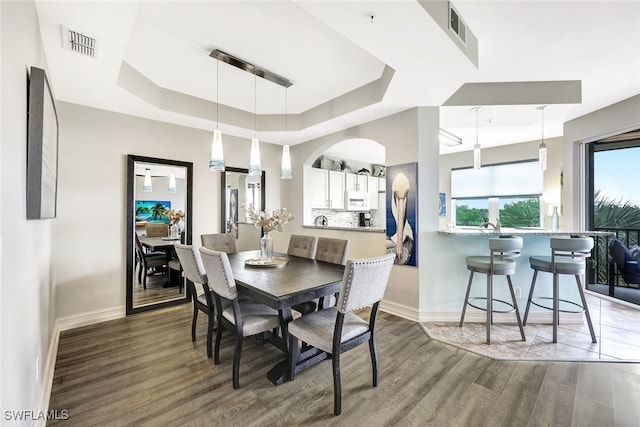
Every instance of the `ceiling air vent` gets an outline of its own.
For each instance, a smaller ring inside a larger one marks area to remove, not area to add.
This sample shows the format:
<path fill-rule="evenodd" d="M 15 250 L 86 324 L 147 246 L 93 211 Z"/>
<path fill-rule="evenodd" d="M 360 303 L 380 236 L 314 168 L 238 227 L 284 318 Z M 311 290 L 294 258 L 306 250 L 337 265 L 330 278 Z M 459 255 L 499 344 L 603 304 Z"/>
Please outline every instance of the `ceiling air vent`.
<path fill-rule="evenodd" d="M 451 2 L 449 2 L 449 28 L 457 37 L 462 43 L 466 45 L 466 25 L 458 13 L 454 8 Z"/>
<path fill-rule="evenodd" d="M 77 53 L 94 58 L 98 57 L 97 56 L 98 40 L 95 38 L 74 30 L 69 29 L 61 25 L 62 39 L 63 47 Z"/>

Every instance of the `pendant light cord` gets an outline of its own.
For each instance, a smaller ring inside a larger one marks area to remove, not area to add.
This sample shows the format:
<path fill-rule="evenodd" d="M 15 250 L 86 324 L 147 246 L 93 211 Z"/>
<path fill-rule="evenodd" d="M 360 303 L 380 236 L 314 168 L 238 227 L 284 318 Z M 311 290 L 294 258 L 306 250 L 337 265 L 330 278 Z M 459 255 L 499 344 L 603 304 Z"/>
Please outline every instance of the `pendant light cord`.
<path fill-rule="evenodd" d="M 216 129 L 220 128 L 219 127 L 219 64 L 220 60 L 217 60 L 216 65 L 217 63 L 216 78 Z"/>
<path fill-rule="evenodd" d="M 257 77 L 254 73 L 254 137 L 257 137 Z"/>

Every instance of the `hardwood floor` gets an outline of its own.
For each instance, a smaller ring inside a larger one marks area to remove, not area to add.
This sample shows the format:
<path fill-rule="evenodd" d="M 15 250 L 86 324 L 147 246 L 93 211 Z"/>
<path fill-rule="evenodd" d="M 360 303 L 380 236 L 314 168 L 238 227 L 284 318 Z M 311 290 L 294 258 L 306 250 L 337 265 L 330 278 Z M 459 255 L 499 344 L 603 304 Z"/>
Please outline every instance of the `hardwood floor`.
<path fill-rule="evenodd" d="M 419 325 L 381 312 L 378 322 L 380 380 L 378 388 L 371 388 L 371 369 L 368 346 L 361 346 L 344 354 L 341 359 L 343 396 L 341 417 L 333 416 L 333 388 L 330 361 L 325 361 L 297 375 L 295 381 L 275 388 L 266 378 L 267 370 L 284 356 L 274 348 L 251 339 L 245 340 L 240 370 L 240 390 L 231 387 L 232 342 L 230 334 L 224 335 L 220 366 L 206 357 L 206 320 L 199 318 L 196 344 L 190 341 L 191 306 L 186 305 L 66 331 L 61 334 L 49 409 L 69 410 L 69 420 L 49 423 L 70 426 L 139 425 L 158 426 L 186 425 L 219 426 L 295 426 L 299 425 L 400 426 L 528 425 L 532 426 L 609 425 L 640 425 L 640 365 L 627 363 L 581 362 L 496 361 L 428 338 Z"/>

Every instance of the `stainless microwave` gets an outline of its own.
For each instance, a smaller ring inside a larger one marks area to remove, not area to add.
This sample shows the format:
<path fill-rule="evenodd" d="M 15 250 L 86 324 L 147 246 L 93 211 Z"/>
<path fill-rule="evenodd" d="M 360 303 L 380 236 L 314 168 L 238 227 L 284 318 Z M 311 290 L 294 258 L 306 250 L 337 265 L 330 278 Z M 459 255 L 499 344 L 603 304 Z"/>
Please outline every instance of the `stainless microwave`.
<path fill-rule="evenodd" d="M 369 193 L 365 192 L 351 191 L 347 191 L 346 194 L 345 205 L 345 209 L 349 211 L 366 211 L 370 209 L 370 197 Z"/>

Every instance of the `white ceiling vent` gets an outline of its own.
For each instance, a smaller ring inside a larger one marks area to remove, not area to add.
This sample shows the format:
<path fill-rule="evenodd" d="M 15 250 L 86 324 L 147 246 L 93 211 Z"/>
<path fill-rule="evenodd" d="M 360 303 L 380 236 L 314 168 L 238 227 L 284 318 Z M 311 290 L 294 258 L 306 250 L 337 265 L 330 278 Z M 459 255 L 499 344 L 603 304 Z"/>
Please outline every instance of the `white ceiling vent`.
<path fill-rule="evenodd" d="M 466 46 L 466 34 L 467 26 L 458 13 L 454 8 L 451 2 L 448 2 L 449 10 L 449 28 L 451 32 L 455 34 L 460 41 Z"/>
<path fill-rule="evenodd" d="M 74 30 L 69 29 L 61 25 L 62 44 L 64 48 L 83 55 L 95 58 L 97 57 L 98 47 L 98 40 L 95 38 Z"/>

